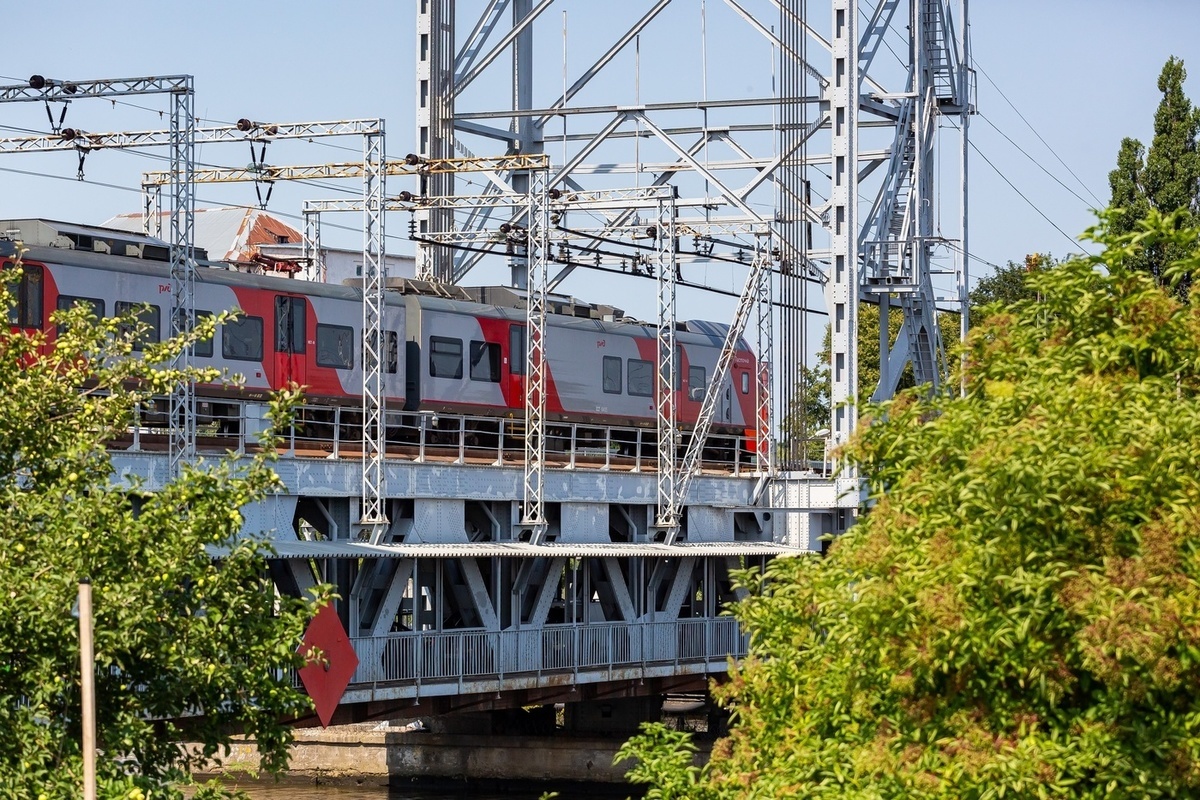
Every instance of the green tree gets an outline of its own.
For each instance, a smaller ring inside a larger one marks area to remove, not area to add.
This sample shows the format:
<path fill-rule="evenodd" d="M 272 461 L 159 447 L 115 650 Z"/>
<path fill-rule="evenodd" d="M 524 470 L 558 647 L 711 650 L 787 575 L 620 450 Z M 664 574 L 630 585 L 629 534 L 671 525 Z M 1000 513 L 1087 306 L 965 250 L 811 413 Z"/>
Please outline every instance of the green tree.
<path fill-rule="evenodd" d="M 776 559 L 763 576 L 742 574 L 751 595 L 734 611 L 751 635 L 751 653 L 718 694 L 733 711 L 734 728 L 698 775 L 664 751 L 676 745 L 651 728 L 622 751 L 663 774 L 631 773 L 671 797 L 855 798 L 1178 797 L 1200 794 L 1200 408 L 1200 305 L 1186 305 L 1127 263 L 1150 247 L 1189 254 L 1163 270 L 1168 285 L 1200 266 L 1200 231 L 1154 211 L 1134 232 L 1117 234 L 1110 213 L 1091 235 L 1105 250 L 1038 273 L 1029 281 L 1041 298 L 994 311 L 968 339 L 968 393 L 932 397 L 912 390 L 878 409 L 873 423 L 862 426 L 848 453 L 868 479 L 871 501 L 859 524 L 833 544 L 827 557 Z"/>
<path fill-rule="evenodd" d="M 980 278 L 968 297 L 971 326 L 982 324 L 991 313 L 1003 312 L 1010 306 L 1021 300 L 1036 299 L 1036 293 L 1029 284 L 1028 278 L 1042 271 L 1054 268 L 1058 262 L 1049 254 L 1036 253 L 1027 255 L 1022 264 L 1010 261 L 1004 267 L 998 267 L 993 274 Z"/>
<path fill-rule="evenodd" d="M 790 400 L 790 406 L 781 425 L 780 455 L 784 462 L 822 460 L 826 454 L 824 440 L 830 424 L 830 384 L 828 363 L 824 362 L 815 366 L 801 365 L 798 384 Z"/>
<path fill-rule="evenodd" d="M 1153 139 L 1147 151 L 1137 139 L 1127 138 L 1122 141 L 1115 170 L 1110 173 L 1111 206 L 1124 212 L 1111 221 L 1116 233 L 1131 233 L 1150 208 L 1165 214 L 1181 211 L 1175 218 L 1181 227 L 1190 227 L 1195 216 L 1200 188 L 1200 152 L 1197 148 L 1197 138 L 1200 134 L 1200 110 L 1194 108 L 1182 89 L 1187 74 L 1182 60 L 1172 56 L 1163 67 L 1158 80 L 1158 89 L 1163 95 L 1155 115 Z M 1184 253 L 1164 245 L 1149 245 L 1129 267 L 1148 271 L 1163 282 L 1165 267 L 1183 257 Z M 1175 282 L 1176 291 L 1185 298 L 1191 282 L 1190 274 Z"/>
<path fill-rule="evenodd" d="M 106 447 L 127 431 L 138 408 L 185 376 L 162 366 L 184 345 L 180 340 L 146 346 L 143 359 L 131 355 L 139 329 L 134 318 L 97 320 L 81 308 L 56 314 L 57 344 L 47 355 L 46 336 L 0 326 L 0 746 L 0 796 L 7 798 L 78 798 L 81 792 L 80 691 L 77 621 L 70 615 L 80 578 L 91 578 L 94 594 L 100 797 L 182 797 L 175 787 L 201 759 L 218 756 L 235 728 L 255 737 L 267 770 L 285 766 L 290 732 L 282 720 L 307 711 L 311 701 L 290 686 L 289 670 L 303 663 L 296 655 L 304 625 L 327 594 L 305 600 L 277 597 L 266 574 L 263 545 L 238 538 L 244 520 L 238 509 L 280 487 L 269 465 L 272 449 L 242 467 L 227 459 L 185 467 L 181 476 L 152 493 L 115 472 Z M 0 281 L 0 308 L 10 308 L 20 269 L 6 269 Z M 181 748 L 183 717 L 187 739 L 203 745 L 194 753 Z M 190 378 L 211 382 L 219 377 L 211 370 L 194 370 Z M 216 321 L 210 319 L 193 338 L 212 334 Z M 218 562 L 212 558 L 213 547 L 226 552 Z M 273 404 L 282 413 L 286 397 Z"/>
<path fill-rule="evenodd" d="M 812 437 L 815 432 L 828 429 L 830 418 L 830 376 L 828 365 L 830 354 L 830 333 L 827 325 L 821 349 L 816 358 L 816 366 L 802 366 L 801 376 L 781 426 L 781 450 L 784 458 L 820 459 L 823 455 L 823 443 Z M 994 273 L 979 280 L 969 297 L 971 325 L 978 325 L 992 312 L 1022 300 L 1037 297 L 1025 280 L 1032 274 L 1055 267 L 1058 262 L 1049 254 L 1036 253 L 1026 255 L 1023 263 L 1009 262 Z M 859 378 L 856 396 L 865 400 L 873 393 L 880 376 L 880 316 L 878 305 L 862 304 L 859 311 Z M 959 340 L 958 315 L 943 312 L 938 315 L 938 324 L 947 356 Z M 892 346 L 897 341 L 902 321 L 899 311 L 889 314 L 889 336 Z M 916 384 L 910 363 L 900 378 L 898 389 L 911 388 Z M 801 431 L 807 431 L 807 438 L 801 436 Z"/>

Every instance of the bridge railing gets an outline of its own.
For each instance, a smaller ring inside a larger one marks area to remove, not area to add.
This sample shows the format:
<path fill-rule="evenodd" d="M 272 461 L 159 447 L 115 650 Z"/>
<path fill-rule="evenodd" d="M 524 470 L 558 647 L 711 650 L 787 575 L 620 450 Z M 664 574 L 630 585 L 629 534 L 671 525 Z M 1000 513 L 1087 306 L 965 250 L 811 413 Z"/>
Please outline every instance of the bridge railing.
<path fill-rule="evenodd" d="M 397 682 L 437 683 L 493 679 L 529 674 L 630 673 L 655 665 L 724 663 L 728 656 L 741 657 L 746 654 L 748 642 L 734 618 L 709 618 L 659 622 L 633 623 L 603 623 L 584 625 L 549 625 L 535 630 L 406 632 L 377 637 L 351 638 L 360 663 L 350 685 Z"/>
<path fill-rule="evenodd" d="M 388 411 L 385 416 L 387 458 L 424 463 L 445 463 L 502 466 L 521 465 L 524 455 L 524 419 L 517 418 Z M 638 472 L 656 469 L 656 434 L 653 428 L 561 422 L 546 425 L 546 457 L 548 466 L 567 469 L 591 469 Z M 363 452 L 361 410 L 351 406 L 308 404 L 296 407 L 293 423 L 282 433 L 281 455 L 297 458 L 359 458 Z M 257 447 L 257 434 L 266 428 L 263 403 L 237 400 L 207 401 L 200 402 L 196 443 L 200 450 L 242 453 Z M 710 436 L 700 467 L 713 472 L 738 475 L 755 471 L 754 442 L 749 438 L 726 433 Z M 164 402 L 153 401 L 143 410 L 116 446 L 135 451 L 165 451 L 168 431 Z M 689 434 L 685 431 L 679 445 L 686 448 Z"/>

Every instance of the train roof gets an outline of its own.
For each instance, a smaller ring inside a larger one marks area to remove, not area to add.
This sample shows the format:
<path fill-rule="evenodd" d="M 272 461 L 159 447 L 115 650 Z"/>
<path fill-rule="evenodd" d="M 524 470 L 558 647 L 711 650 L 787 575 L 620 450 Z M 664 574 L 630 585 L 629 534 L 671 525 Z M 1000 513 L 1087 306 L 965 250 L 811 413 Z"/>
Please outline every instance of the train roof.
<path fill-rule="evenodd" d="M 170 258 L 169 244 L 163 240 L 143 233 L 104 227 L 71 223 L 42 218 L 0 220 L 0 237 L 7 241 L 19 241 L 29 248 L 42 247 L 63 250 L 74 250 L 165 262 Z M 207 260 L 207 252 L 198 249 L 196 256 L 198 260 Z"/>
<path fill-rule="evenodd" d="M 515 308 L 428 295 L 408 295 L 408 302 L 424 310 L 470 315 L 485 314 L 490 317 L 519 321 L 526 320 L 525 308 Z M 657 326 L 627 320 L 615 321 L 549 313 L 546 315 L 553 326 L 600 332 L 611 335 L 653 338 L 657 335 Z M 681 343 L 705 344 L 720 347 L 730 326 L 719 323 L 689 321 L 678 325 L 676 339 Z M 739 340 L 739 350 L 750 350 L 748 343 L 744 338 Z"/>
<path fill-rule="evenodd" d="M 169 274 L 170 247 L 167 241 L 142 233 L 99 226 L 77 224 L 41 218 L 0 220 L 0 255 L 13 255 L 18 240 L 27 248 L 29 260 L 164 276 Z M 444 286 L 402 278 L 403 286 L 389 278 L 385 301 L 396 305 L 415 301 L 419 307 L 468 314 L 486 313 L 497 318 L 524 320 L 528 295 L 524 289 L 500 286 L 480 287 Z M 656 325 L 624 316 L 623 310 L 606 304 L 588 304 L 568 295 L 550 294 L 547 299 L 547 311 L 556 325 L 589 329 L 617 335 L 656 337 Z M 361 279 L 340 285 L 231 271 L 225 263 L 209 261 L 204 250 L 197 250 L 197 278 L 202 281 L 349 299 L 362 299 Z M 720 346 L 729 330 L 728 324 L 698 320 L 678 322 L 677 334 L 683 340 Z M 739 349 L 750 350 L 744 337 L 738 343 Z"/>
<path fill-rule="evenodd" d="M 36 262 L 67 265 L 153 276 L 163 278 L 169 277 L 169 246 L 162 240 L 141 234 L 89 226 L 82 226 L 41 219 L 24 220 L 0 220 L 0 256 L 14 256 L 17 240 L 27 249 L 26 259 Z M 279 277 L 244 273 L 229 269 L 225 262 L 214 262 L 198 258 L 197 280 L 225 285 L 246 286 L 277 291 L 347 299 L 362 299 L 362 290 L 351 287 Z M 116 235 L 116 239 L 102 238 L 104 248 L 95 244 L 94 232 Z M 92 249 L 87 249 L 88 242 L 85 236 L 93 236 Z M 155 246 L 162 249 L 162 257 L 151 250 Z M 402 299 L 389 299 L 394 304 L 402 304 Z"/>

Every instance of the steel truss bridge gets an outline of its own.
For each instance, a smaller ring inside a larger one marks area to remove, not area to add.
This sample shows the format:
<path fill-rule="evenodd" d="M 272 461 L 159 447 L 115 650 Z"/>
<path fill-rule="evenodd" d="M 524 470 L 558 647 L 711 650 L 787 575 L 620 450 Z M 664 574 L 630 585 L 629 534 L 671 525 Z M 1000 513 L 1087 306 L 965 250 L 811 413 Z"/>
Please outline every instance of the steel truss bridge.
<path fill-rule="evenodd" d="M 586 38 L 583 69 L 568 70 L 568 21 L 591 6 L 565 0 L 423 0 L 416 4 L 417 127 L 404 158 L 388 157 L 381 119 L 198 127 L 190 75 L 76 82 L 34 76 L 28 84 L 0 88 L 0 104 L 164 94 L 171 116 L 168 130 L 94 133 L 72 128 L 0 141 L 0 153 L 168 147 L 169 170 L 143 175 L 146 229 L 171 243 L 172 333 L 189 331 L 193 309 L 195 185 L 204 182 L 352 179 L 362 182 L 362 199 L 306 201 L 306 252 L 319 262 L 321 214 L 361 213 L 363 233 L 363 404 L 320 436 L 302 424 L 289 432 L 279 470 L 287 491 L 247 511 L 247 532 L 271 531 L 275 583 L 286 594 L 329 580 L 343 598 L 337 611 L 361 660 L 343 702 L 374 710 L 426 697 L 485 697 L 502 691 L 545 700 L 571 688 L 635 682 L 661 688 L 674 679 L 720 672 L 747 644 L 721 607 L 736 597 L 730 572 L 781 555 L 812 551 L 851 524 L 860 499 L 857 475 L 827 460 L 854 432 L 856 395 L 889 398 L 908 368 L 916 382 L 942 388 L 949 374 L 937 316 L 949 312 L 967 329 L 967 134 L 974 105 L 966 0 L 649 0 L 617 6 Z M 720 269 L 737 286 L 728 335 L 695 426 L 681 431 L 672 392 L 660 392 L 652 429 L 553 424 L 546 416 L 544 348 L 549 297 L 569 276 L 589 269 L 641 276 L 655 282 L 659 386 L 672 384 L 679 288 L 697 286 L 696 266 Z M 383 229 L 389 212 L 406 214 L 421 280 L 442 286 L 463 282 L 482 261 L 502 258 L 527 298 L 527 392 L 524 418 L 486 421 L 399 415 L 382 402 Z M 246 450 L 263 409 L 246 402 L 229 438 L 198 426 L 193 387 L 179 384 L 171 393 L 163 426 L 137 425 L 114 456 L 119 470 L 159 486 L 199 453 Z M 361 161 L 199 169 L 195 144 L 326 137 L 353 136 L 362 142 Z M 753 436 L 714 461 L 709 432 L 735 345 L 743 335 L 757 347 L 761 368 Z M 809 401 L 813 317 L 822 313 L 829 324 L 830 419 L 816 431 L 792 412 Z M 858 319 L 864 303 L 902 319 L 899 336 L 882 340 L 879 385 L 859 388 Z M 769 90 L 709 93 L 709 73 L 730 71 L 730 51 L 739 70 L 769 64 Z M 678 51 L 701 53 L 698 69 L 666 69 Z"/>

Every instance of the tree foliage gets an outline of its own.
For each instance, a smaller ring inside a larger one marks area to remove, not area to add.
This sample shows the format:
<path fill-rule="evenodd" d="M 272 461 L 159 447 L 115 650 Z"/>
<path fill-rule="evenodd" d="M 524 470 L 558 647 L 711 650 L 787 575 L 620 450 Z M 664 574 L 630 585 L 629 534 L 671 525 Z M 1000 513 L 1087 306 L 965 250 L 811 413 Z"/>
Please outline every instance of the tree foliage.
<path fill-rule="evenodd" d="M 1175 797 L 1200 794 L 1200 484 L 1200 304 L 1184 304 L 1132 264 L 1150 247 L 1188 254 L 1162 271 L 1171 284 L 1200 265 L 1200 231 L 1153 211 L 1133 232 L 1117 233 L 1111 212 L 1089 235 L 1105 247 L 1099 257 L 1075 259 L 1029 278 L 1040 298 L 993 310 L 967 343 L 967 395 L 928 396 L 913 390 L 878 408 L 848 450 L 868 480 L 871 502 L 859 524 L 832 545 L 826 558 L 776 559 L 763 576 L 741 575 L 752 595 L 734 611 L 751 635 L 751 653 L 718 694 L 733 710 L 735 726 L 692 785 L 662 797 L 862 798 Z M 652 728 L 625 749 L 663 774 L 632 773 L 658 788 L 680 787 L 689 776 L 662 751 L 670 745 Z"/>
<path fill-rule="evenodd" d="M 1193 107 L 1183 90 L 1186 71 L 1182 60 L 1172 56 L 1165 64 L 1158 80 L 1158 89 L 1163 94 L 1154 118 L 1154 135 L 1148 150 L 1137 139 L 1127 138 L 1122 141 L 1115 170 L 1110 173 L 1111 206 L 1122 211 L 1110 221 L 1116 233 L 1131 233 L 1150 209 L 1166 214 L 1180 212 L 1175 218 L 1181 227 L 1191 226 L 1198 208 L 1200 189 L 1200 153 L 1197 142 L 1200 131 L 1200 110 Z M 1163 283 L 1166 279 L 1163 269 L 1186 255 L 1167 244 L 1152 244 L 1136 255 L 1131 267 L 1148 271 Z M 1190 274 L 1173 283 L 1181 297 L 1186 297 L 1191 281 Z"/>
<path fill-rule="evenodd" d="M 1050 254 L 1035 253 L 1026 255 L 1022 263 L 1010 261 L 1003 267 L 998 267 L 993 274 L 980 278 L 969 296 L 970 322 L 973 326 L 983 323 L 991 313 L 1007 311 L 1007 307 L 1023 300 L 1036 299 L 1037 295 L 1027 280 L 1037 273 L 1055 267 L 1058 263 Z"/>
<path fill-rule="evenodd" d="M 254 736 L 268 770 L 285 765 L 289 732 L 282 720 L 308 710 L 310 700 L 289 686 L 288 669 L 299 665 L 296 648 L 317 600 L 278 598 L 266 576 L 263 546 L 238 538 L 244 520 L 237 509 L 280 487 L 269 465 L 271 451 L 241 467 L 225 459 L 186 467 L 181 476 L 150 494 L 135 480 L 114 473 L 107 447 L 130 426 L 138 407 L 185 376 L 164 366 L 185 342 L 175 340 L 147 346 L 141 359 L 133 356 L 135 338 L 143 334 L 134 318 L 98 320 L 81 308 L 55 314 L 58 331 L 52 354 L 46 355 L 46 336 L 0 327 L 0 755 L 0 798 L 76 798 L 81 793 L 81 755 L 78 622 L 70 615 L 80 578 L 91 578 L 94 595 L 100 797 L 181 797 L 172 784 L 185 779 L 199 759 L 216 756 L 234 728 Z M 11 307 L 11 283 L 20 269 L 7 269 L 0 283 L 0 307 Z M 185 736 L 178 725 L 186 725 L 186 739 L 203 744 L 198 752 L 186 752 L 179 743 Z M 187 378 L 211 382 L 219 377 L 213 371 L 195 370 Z M 208 320 L 192 338 L 211 335 L 217 320 Z M 209 555 L 214 546 L 229 551 L 219 562 Z M 276 412 L 284 411 L 286 397 L 273 404 Z"/>
<path fill-rule="evenodd" d="M 829 367 L 831 352 L 830 329 L 826 326 L 823 342 L 814 366 L 802 365 L 798 385 L 794 388 L 793 398 L 780 426 L 781 445 L 785 454 L 803 452 L 807 455 L 793 457 L 820 460 L 824 455 L 824 443 L 814 433 L 830 429 L 831 377 Z M 880 380 L 881 316 L 877 305 L 861 304 L 859 308 L 857 357 L 858 361 L 858 380 L 855 395 L 861 409 L 875 390 Z M 959 338 L 957 314 L 940 313 L 936 319 L 944 346 L 948 351 Z M 894 309 L 888 314 L 889 346 L 895 346 L 899 336 L 903 319 L 900 309 Z M 912 388 L 915 384 L 912 366 L 909 362 L 898 380 L 898 389 Z M 805 430 L 807 438 L 800 436 Z"/>

